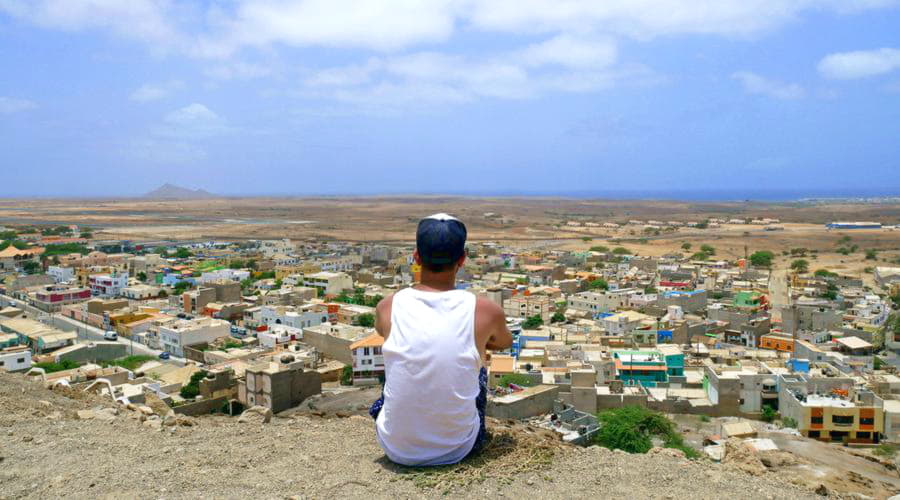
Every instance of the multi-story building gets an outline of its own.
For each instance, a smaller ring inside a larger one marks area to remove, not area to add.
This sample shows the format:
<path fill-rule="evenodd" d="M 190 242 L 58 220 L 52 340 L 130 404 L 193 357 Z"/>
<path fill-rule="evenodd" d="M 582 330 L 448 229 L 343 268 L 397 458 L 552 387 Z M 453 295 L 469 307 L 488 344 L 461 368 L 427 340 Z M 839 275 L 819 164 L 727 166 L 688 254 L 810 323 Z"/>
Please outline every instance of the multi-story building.
<path fill-rule="evenodd" d="M 588 291 L 575 294 L 569 297 L 568 302 L 568 308 L 573 310 L 585 312 L 594 315 L 601 313 L 607 313 L 615 311 L 626 304 L 629 295 L 635 292 L 631 289 L 621 289 L 614 291 L 596 292 Z"/>
<path fill-rule="evenodd" d="M 614 351 L 613 355 L 617 375 L 617 379 L 631 385 L 639 383 L 644 386 L 653 387 L 659 383 L 666 382 L 668 378 L 668 372 L 665 357 L 659 351 Z"/>
<path fill-rule="evenodd" d="M 88 279 L 92 295 L 102 297 L 116 297 L 121 295 L 122 289 L 128 286 L 128 273 L 113 273 L 111 274 L 101 274 L 91 275 Z"/>
<path fill-rule="evenodd" d="M 321 271 L 336 272 L 345 272 L 353 270 L 362 264 L 362 255 L 347 255 L 345 256 L 335 257 L 322 260 L 317 263 L 321 266 Z"/>
<path fill-rule="evenodd" d="M 384 338 L 376 333 L 372 334 L 351 344 L 350 349 L 352 354 L 353 362 L 352 366 L 354 383 L 362 380 L 383 379 L 385 371 L 382 349 L 384 342 Z"/>
<path fill-rule="evenodd" d="M 250 271 L 241 269 L 223 269 L 219 270 L 205 272 L 199 277 L 197 281 L 203 284 L 224 281 L 240 282 L 241 281 L 250 278 Z"/>
<path fill-rule="evenodd" d="M 267 363 L 256 364 L 246 369 L 244 379 L 238 381 L 238 400 L 246 406 L 263 406 L 269 408 L 276 413 L 296 406 L 309 396 L 321 393 L 321 376 L 316 370 L 305 370 L 303 359 L 297 360 L 293 354 L 283 353 L 277 359 Z"/>
<path fill-rule="evenodd" d="M 5 249 L 0 251 L 0 271 L 14 271 L 22 268 L 26 262 L 39 262 L 39 256 L 44 252 L 44 248 L 38 247 L 22 249 L 17 249 L 15 246 L 11 245 Z"/>
<path fill-rule="evenodd" d="M 503 306 L 504 312 L 507 317 L 514 318 L 527 318 L 535 316 L 540 316 L 544 323 L 548 323 L 552 316 L 555 309 L 555 305 L 550 297 L 545 295 L 516 295 L 504 301 Z"/>
<path fill-rule="evenodd" d="M 205 317 L 189 320 L 180 320 L 159 326 L 158 330 L 160 343 L 163 350 L 180 357 L 184 356 L 184 346 L 214 341 L 216 339 L 230 335 L 231 324 L 227 321 Z"/>
<path fill-rule="evenodd" d="M 45 312 L 58 312 L 62 306 L 85 301 L 91 298 L 91 289 L 80 287 L 49 286 L 44 289 L 34 292 L 30 299 L 33 306 Z"/>
<path fill-rule="evenodd" d="M 263 306 L 259 308 L 259 323 L 271 327 L 277 325 L 282 325 L 294 328 L 301 329 L 319 325 L 328 321 L 328 317 L 327 313 L 316 312 L 310 307 L 297 308 L 288 306 Z"/>
<path fill-rule="evenodd" d="M 676 305 L 681 307 L 683 311 L 690 313 L 694 313 L 706 310 L 707 304 L 707 294 L 705 290 L 682 291 L 680 290 L 672 290 L 659 293 L 657 299 L 657 305 L 663 309 L 671 305 Z"/>
<path fill-rule="evenodd" d="M 806 437 L 833 442 L 856 443 L 878 443 L 884 431 L 884 401 L 872 392 L 853 388 L 848 390 L 836 389 L 827 392 L 817 393 L 809 392 L 806 387 L 798 387 L 793 384 L 785 384 L 779 394 L 779 410 L 783 417 L 793 418 L 797 422 L 799 432 Z"/>
<path fill-rule="evenodd" d="M 603 317 L 600 321 L 608 334 L 619 336 L 628 334 L 641 325 L 645 321 L 650 321 L 654 319 L 647 315 L 634 311 L 625 311 Z"/>
<path fill-rule="evenodd" d="M 353 281 L 349 274 L 341 272 L 331 272 L 324 271 L 316 273 L 303 275 L 303 286 L 314 287 L 323 291 L 325 295 L 338 295 L 343 291 L 348 290 L 352 290 L 353 286 Z"/>
<path fill-rule="evenodd" d="M 75 279 L 75 273 L 74 269 L 70 267 L 56 266 L 49 266 L 47 272 L 49 276 L 53 277 L 54 281 L 57 283 L 67 282 Z"/>
<path fill-rule="evenodd" d="M 290 239 L 284 239 L 280 240 L 269 240 L 261 241 L 259 249 L 262 254 L 266 257 L 271 257 L 277 254 L 289 254 L 295 252 L 295 246 Z"/>

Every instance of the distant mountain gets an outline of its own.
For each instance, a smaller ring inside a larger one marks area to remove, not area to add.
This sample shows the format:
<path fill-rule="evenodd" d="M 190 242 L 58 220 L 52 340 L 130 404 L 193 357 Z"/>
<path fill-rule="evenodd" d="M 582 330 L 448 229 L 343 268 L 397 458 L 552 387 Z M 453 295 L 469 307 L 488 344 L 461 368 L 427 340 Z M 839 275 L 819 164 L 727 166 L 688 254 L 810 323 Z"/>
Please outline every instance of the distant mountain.
<path fill-rule="evenodd" d="M 167 183 L 144 195 L 145 198 L 160 199 L 200 199 L 215 198 L 215 195 L 202 189 L 198 189 L 194 190 Z"/>

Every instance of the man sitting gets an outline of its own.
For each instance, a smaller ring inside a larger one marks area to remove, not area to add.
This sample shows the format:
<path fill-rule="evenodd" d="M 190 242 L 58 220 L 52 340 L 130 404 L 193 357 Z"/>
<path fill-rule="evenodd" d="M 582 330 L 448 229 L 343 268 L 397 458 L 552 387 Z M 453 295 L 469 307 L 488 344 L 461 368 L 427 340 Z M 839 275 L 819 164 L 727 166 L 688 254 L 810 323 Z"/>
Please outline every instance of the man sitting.
<path fill-rule="evenodd" d="M 487 375 L 484 365 L 487 349 L 506 349 L 512 345 L 512 336 L 506 325 L 505 315 L 497 304 L 466 291 L 455 289 L 457 272 L 465 262 L 465 245 L 467 230 L 461 221 L 446 214 L 435 214 L 419 221 L 414 259 L 422 268 L 420 284 L 400 291 L 382 300 L 376 308 L 376 330 L 385 340 L 382 350 L 385 364 L 385 382 L 382 397 L 373 404 L 370 413 L 376 421 L 376 438 L 389 459 L 402 465 L 419 466 L 457 463 L 470 454 L 479 452 L 486 439 L 484 416 L 486 403 Z"/>

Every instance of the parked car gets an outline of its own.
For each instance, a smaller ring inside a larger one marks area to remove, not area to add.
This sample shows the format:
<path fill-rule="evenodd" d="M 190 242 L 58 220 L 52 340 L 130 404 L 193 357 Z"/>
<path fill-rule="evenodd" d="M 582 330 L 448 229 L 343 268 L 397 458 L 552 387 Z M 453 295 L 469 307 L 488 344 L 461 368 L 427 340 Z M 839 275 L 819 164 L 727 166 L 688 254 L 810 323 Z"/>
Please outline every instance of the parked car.
<path fill-rule="evenodd" d="M 106 331 L 104 334 L 104 339 L 110 341 L 116 341 L 118 340 L 118 336 L 116 332 L 112 331 Z"/>
<path fill-rule="evenodd" d="M 159 355 L 159 359 L 163 360 L 167 360 L 170 359 L 170 353 L 163 351 L 165 352 L 160 353 Z"/>

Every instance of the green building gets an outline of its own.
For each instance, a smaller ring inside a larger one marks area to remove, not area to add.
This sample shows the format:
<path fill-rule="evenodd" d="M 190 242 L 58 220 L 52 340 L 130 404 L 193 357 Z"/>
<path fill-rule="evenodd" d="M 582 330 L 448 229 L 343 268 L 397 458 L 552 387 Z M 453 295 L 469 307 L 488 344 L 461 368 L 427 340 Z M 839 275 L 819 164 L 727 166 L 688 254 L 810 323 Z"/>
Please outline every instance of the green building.
<path fill-rule="evenodd" d="M 668 381 L 668 374 L 665 357 L 658 351 L 613 351 L 618 379 L 628 384 L 635 384 L 639 383 L 644 386 L 653 387 L 659 383 Z"/>

